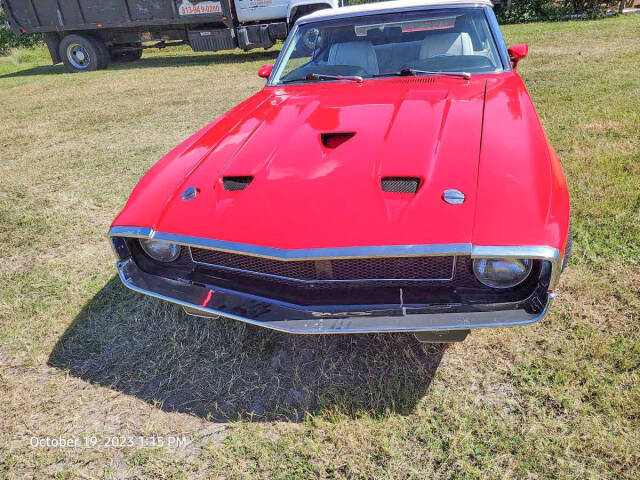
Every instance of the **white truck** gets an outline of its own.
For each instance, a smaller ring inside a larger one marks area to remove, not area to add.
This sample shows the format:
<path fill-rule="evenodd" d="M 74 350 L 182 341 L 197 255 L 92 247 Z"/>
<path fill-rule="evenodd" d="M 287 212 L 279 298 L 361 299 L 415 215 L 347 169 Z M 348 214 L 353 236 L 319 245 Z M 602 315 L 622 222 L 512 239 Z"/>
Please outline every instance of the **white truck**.
<path fill-rule="evenodd" d="M 62 62 L 72 72 L 88 71 L 106 68 L 110 61 L 133 61 L 139 59 L 146 48 L 159 48 L 188 44 L 195 51 L 214 51 L 236 49 L 270 48 L 277 40 L 284 39 L 295 22 L 299 17 L 320 9 L 338 7 L 339 0 L 0 0 L 11 27 L 20 34 L 41 33 L 45 39 L 54 64 Z"/>

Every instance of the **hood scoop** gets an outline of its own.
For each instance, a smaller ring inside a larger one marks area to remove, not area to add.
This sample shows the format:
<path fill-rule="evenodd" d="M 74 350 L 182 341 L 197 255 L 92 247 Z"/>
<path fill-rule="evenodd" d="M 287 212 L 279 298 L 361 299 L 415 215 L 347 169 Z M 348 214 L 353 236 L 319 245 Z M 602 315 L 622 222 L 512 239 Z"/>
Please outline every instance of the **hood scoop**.
<path fill-rule="evenodd" d="M 336 148 L 344 143 L 350 139 L 355 135 L 355 132 L 337 132 L 335 133 L 325 133 L 321 134 L 321 140 L 324 146 L 331 149 Z"/>
<path fill-rule="evenodd" d="M 226 191 L 240 191 L 245 189 L 251 182 L 253 180 L 253 176 L 228 176 L 223 178 L 223 184 Z"/>
<path fill-rule="evenodd" d="M 383 177 L 381 183 L 383 192 L 402 193 L 408 193 L 415 194 L 420 186 L 420 178 L 414 177 Z"/>

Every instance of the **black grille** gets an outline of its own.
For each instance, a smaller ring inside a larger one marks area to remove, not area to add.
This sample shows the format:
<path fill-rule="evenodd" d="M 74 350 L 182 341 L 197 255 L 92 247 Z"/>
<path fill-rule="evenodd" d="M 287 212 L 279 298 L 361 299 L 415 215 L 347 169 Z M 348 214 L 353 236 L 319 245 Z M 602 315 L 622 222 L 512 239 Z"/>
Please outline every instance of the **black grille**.
<path fill-rule="evenodd" d="M 386 177 L 382 179 L 382 187 L 383 191 L 387 192 L 404 193 L 416 193 L 418 188 L 420 184 L 420 179 L 412 177 Z"/>
<path fill-rule="evenodd" d="M 254 177 L 248 176 L 237 176 L 235 177 L 224 177 L 223 182 L 225 190 L 230 191 L 238 191 L 243 190 L 250 184 Z"/>
<path fill-rule="evenodd" d="M 190 248 L 195 262 L 221 268 L 238 270 L 248 274 L 262 276 L 275 276 L 298 281 L 319 281 L 323 282 L 340 281 L 403 280 L 424 280 L 431 281 L 448 280 L 453 277 L 455 257 L 451 256 L 371 258 L 355 259 L 307 260 L 283 261 L 197 248 Z"/>
<path fill-rule="evenodd" d="M 127 238 L 115 238 L 125 243 L 117 249 L 121 258 L 131 255 L 134 262 L 146 273 L 176 280 L 182 285 L 190 283 L 305 306 L 315 305 L 328 306 L 354 306 L 381 305 L 434 306 L 450 305 L 455 308 L 483 304 L 500 304 L 524 301 L 538 288 L 546 294 L 551 272 L 551 262 L 535 260 L 530 277 L 521 284 L 511 289 L 497 290 L 481 284 L 473 273 L 473 262 L 470 255 L 344 259 L 314 261 L 310 260 L 295 260 L 289 261 L 266 259 L 248 255 L 185 247 L 179 259 L 168 264 L 154 261 L 143 252 L 137 239 Z M 193 263 L 194 258 L 198 261 L 215 262 L 219 264 Z M 526 307 L 537 312 L 540 305 L 531 305 Z M 382 279 L 370 279 L 384 274 Z"/>

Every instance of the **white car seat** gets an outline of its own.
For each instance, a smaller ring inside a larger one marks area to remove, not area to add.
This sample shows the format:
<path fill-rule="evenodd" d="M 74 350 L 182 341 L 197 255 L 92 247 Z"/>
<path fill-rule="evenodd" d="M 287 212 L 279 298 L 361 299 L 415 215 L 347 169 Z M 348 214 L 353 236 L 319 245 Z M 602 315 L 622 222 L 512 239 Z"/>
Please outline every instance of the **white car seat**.
<path fill-rule="evenodd" d="M 425 59 L 440 55 L 473 55 L 473 46 L 471 38 L 467 32 L 459 32 L 457 33 L 437 33 L 429 35 L 423 40 L 420 50 L 420 59 Z"/>
<path fill-rule="evenodd" d="M 368 74 L 379 74 L 377 58 L 373 45 L 368 41 L 353 41 L 351 42 L 337 43 L 332 45 L 329 52 L 327 63 L 330 65 L 351 65 L 360 67 L 365 70 Z"/>

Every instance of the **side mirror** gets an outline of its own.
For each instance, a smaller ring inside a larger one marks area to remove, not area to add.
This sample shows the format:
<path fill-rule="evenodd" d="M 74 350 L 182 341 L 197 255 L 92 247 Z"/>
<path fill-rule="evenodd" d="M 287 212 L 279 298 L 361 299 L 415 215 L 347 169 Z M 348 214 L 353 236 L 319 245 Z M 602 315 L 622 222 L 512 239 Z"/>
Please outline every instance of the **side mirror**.
<path fill-rule="evenodd" d="M 511 60 L 513 64 L 513 68 L 516 69 L 518 62 L 527 56 L 529 48 L 527 44 L 518 44 L 508 48 L 508 52 Z"/>
<path fill-rule="evenodd" d="M 273 70 L 274 66 L 272 65 L 264 65 L 259 69 L 258 74 L 258 76 L 264 78 L 269 78 Z"/>

